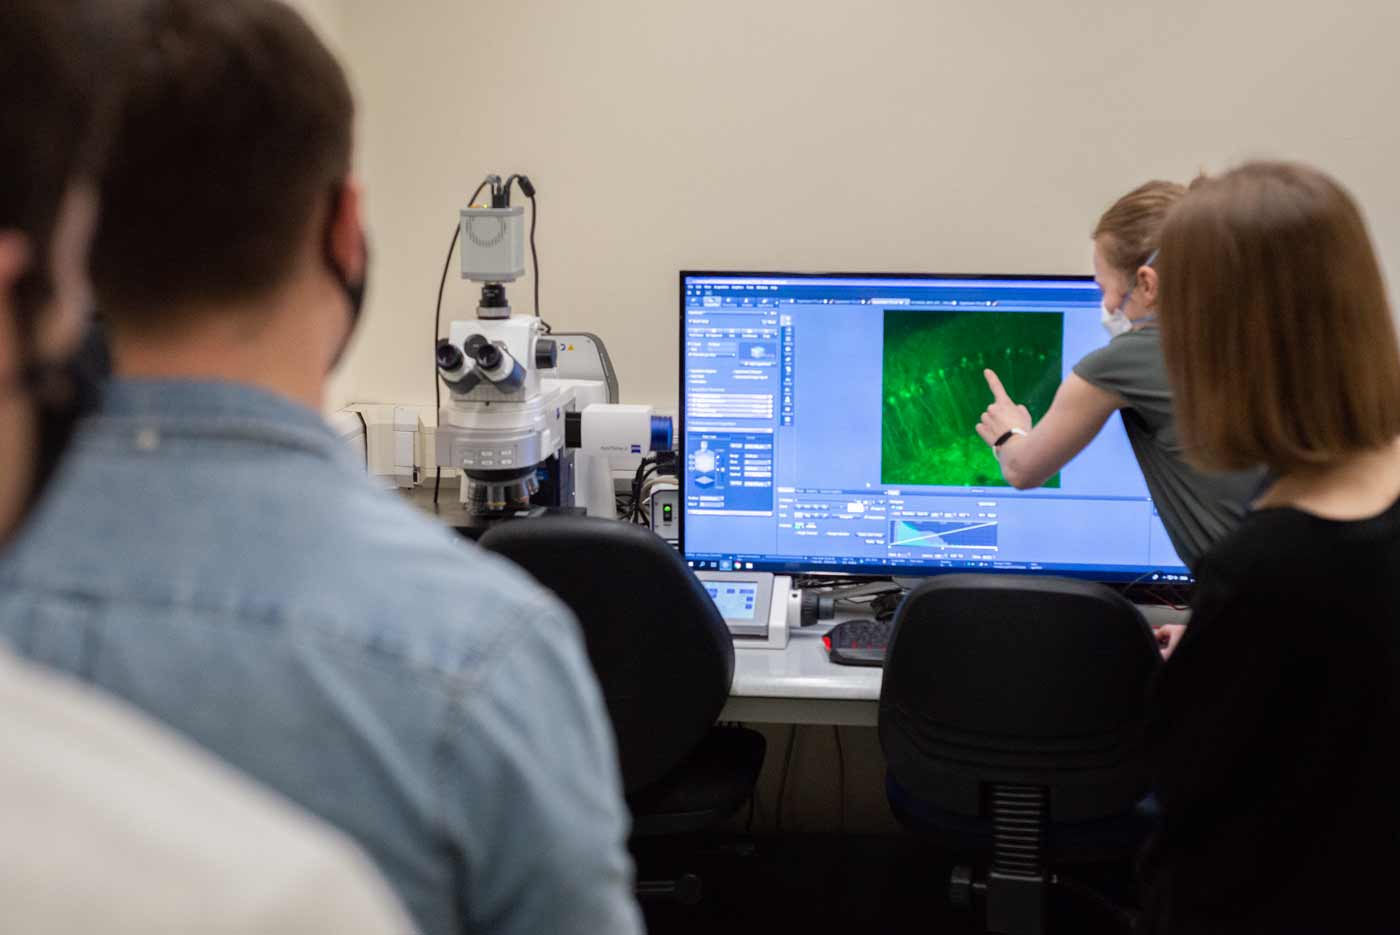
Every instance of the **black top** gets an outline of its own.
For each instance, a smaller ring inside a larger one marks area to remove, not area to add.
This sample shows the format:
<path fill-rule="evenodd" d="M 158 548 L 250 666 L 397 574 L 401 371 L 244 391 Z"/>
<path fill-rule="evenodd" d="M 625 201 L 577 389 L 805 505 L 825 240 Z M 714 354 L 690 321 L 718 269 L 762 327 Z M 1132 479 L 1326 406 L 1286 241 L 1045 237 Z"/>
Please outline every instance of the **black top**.
<path fill-rule="evenodd" d="M 1290 508 L 1257 511 L 1201 560 L 1192 621 L 1182 642 L 1157 679 L 1149 715 L 1148 744 L 1163 821 L 1142 862 L 1151 932 L 1375 932 L 1396 930 L 1394 868 L 1400 856 L 1400 677 L 1400 508 L 1400 501 L 1378 517 L 1358 522 L 1328 521 Z"/>

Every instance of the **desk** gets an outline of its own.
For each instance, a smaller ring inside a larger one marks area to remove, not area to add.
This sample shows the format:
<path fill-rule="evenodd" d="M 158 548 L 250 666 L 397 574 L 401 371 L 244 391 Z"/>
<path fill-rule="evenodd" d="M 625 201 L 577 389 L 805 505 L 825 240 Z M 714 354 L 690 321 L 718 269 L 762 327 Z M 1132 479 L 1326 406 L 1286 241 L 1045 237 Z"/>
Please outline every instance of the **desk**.
<path fill-rule="evenodd" d="M 793 631 L 786 649 L 776 650 L 742 648 L 742 641 L 736 641 L 735 669 L 730 698 L 720 714 L 720 720 L 758 723 L 815 724 L 875 727 L 878 720 L 878 706 L 883 670 L 878 667 L 841 666 L 830 663 L 820 637 L 832 627 L 831 623 Z M 1152 626 L 1186 622 L 1189 613 L 1157 605 L 1144 605 L 1139 607 Z"/>
<path fill-rule="evenodd" d="M 735 670 L 730 699 L 720 715 L 722 720 L 775 723 L 876 726 L 883 669 L 831 664 L 821 638 L 832 626 L 828 624 L 794 631 L 785 650 L 749 649 L 736 640 Z"/>

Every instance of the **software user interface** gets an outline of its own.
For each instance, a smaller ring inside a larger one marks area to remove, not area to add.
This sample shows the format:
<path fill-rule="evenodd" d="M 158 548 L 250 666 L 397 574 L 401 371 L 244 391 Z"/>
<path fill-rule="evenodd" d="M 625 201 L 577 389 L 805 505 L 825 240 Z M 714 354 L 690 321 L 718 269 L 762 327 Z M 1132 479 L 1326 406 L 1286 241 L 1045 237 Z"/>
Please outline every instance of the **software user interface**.
<path fill-rule="evenodd" d="M 816 277 L 717 274 L 683 278 L 684 548 L 692 567 L 724 570 L 821 571 L 910 574 L 955 569 L 1042 571 L 1120 581 L 1146 576 L 1182 580 L 1187 573 L 1165 532 L 1117 414 L 1085 450 L 1037 490 L 1017 491 L 1003 480 L 993 451 L 973 429 L 992 398 L 983 370 L 994 369 L 1011 396 L 1039 420 L 1077 361 L 1109 340 L 1100 323 L 1101 293 L 1090 278 Z"/>
<path fill-rule="evenodd" d="M 705 583 L 706 589 L 721 615 L 728 620 L 752 620 L 755 615 L 758 586 L 752 582 L 724 581 L 711 581 Z"/>

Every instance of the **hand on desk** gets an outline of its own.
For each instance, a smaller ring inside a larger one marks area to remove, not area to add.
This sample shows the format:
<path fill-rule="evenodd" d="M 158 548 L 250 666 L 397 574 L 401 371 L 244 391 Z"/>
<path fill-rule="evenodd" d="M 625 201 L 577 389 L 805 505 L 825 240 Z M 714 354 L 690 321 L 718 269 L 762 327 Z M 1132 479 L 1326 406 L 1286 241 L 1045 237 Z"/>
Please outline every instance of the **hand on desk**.
<path fill-rule="evenodd" d="M 1156 629 L 1154 633 L 1157 639 L 1161 654 L 1164 660 L 1168 659 L 1177 646 L 1186 629 L 1186 624 L 1164 624 Z"/>

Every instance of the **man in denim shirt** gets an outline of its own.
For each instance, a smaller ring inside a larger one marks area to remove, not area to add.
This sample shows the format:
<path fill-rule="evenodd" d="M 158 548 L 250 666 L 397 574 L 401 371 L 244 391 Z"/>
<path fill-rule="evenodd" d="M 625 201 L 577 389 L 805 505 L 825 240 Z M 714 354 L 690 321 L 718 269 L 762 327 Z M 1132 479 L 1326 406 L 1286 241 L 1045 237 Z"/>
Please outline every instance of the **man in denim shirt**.
<path fill-rule="evenodd" d="M 121 119 L 104 185 L 105 210 L 93 249 L 93 276 L 113 341 L 117 374 L 102 415 L 89 421 L 23 545 L 0 569 L 0 635 L 22 654 L 78 676 L 125 698 L 355 837 L 371 855 L 426 933 L 626 933 L 640 930 L 625 842 L 628 822 L 609 725 L 576 625 L 562 605 L 513 567 L 469 546 L 372 482 L 317 414 L 325 379 L 349 339 L 366 267 L 356 184 L 349 177 L 352 102 L 339 66 L 297 15 L 272 0 L 158 0 L 142 9 L 143 52 Z"/>

